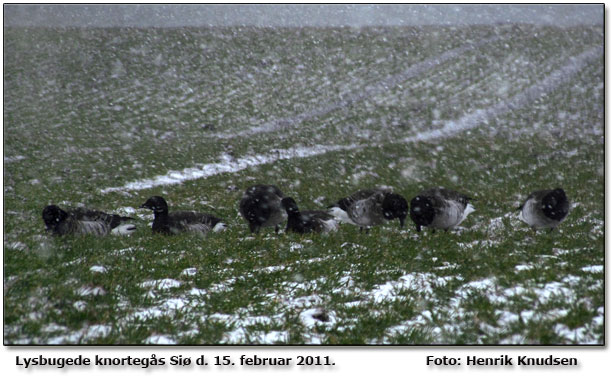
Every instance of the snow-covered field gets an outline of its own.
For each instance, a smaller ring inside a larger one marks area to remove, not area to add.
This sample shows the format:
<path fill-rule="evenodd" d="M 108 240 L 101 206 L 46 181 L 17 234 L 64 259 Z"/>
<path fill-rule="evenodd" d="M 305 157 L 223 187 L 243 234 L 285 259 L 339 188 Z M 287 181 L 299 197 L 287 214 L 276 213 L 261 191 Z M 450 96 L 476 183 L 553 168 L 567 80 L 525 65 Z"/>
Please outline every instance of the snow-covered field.
<path fill-rule="evenodd" d="M 341 344 L 601 344 L 604 340 L 604 103 L 602 30 L 593 27 L 559 28 L 516 25 L 468 27 L 309 29 L 214 28 L 210 29 L 5 29 L 4 261 L 5 335 L 6 344 L 117 344 L 266 343 Z M 409 199 L 422 189 L 441 184 L 475 196 L 476 212 L 451 233 L 416 233 L 412 226 L 401 229 L 393 222 L 364 233 L 347 225 L 332 235 L 250 234 L 236 207 L 243 190 L 254 183 L 274 183 L 306 209 L 321 208 L 357 189 L 377 185 L 389 185 Z M 128 237 L 54 239 L 45 234 L 39 212 L 48 204 L 89 206 L 135 217 L 139 231 Z M 211 212 L 227 220 L 229 230 L 202 238 L 186 234 L 170 238 L 150 235 L 151 213 L 137 208 L 151 195 L 165 195 L 172 208 Z M 516 209 L 531 190 L 563 186 L 572 202 L 569 218 L 553 233 L 534 233 L 517 219 Z"/>

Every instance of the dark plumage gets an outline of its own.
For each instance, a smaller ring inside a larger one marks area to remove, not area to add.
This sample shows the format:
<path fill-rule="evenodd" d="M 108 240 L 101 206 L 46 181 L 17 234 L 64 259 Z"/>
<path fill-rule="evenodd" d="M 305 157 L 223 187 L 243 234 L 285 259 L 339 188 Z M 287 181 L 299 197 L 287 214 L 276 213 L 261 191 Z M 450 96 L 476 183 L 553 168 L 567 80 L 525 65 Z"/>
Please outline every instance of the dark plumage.
<path fill-rule="evenodd" d="M 532 192 L 527 198 L 519 210 L 521 210 L 519 218 L 530 226 L 535 230 L 539 228 L 548 228 L 552 231 L 556 227 L 565 219 L 569 212 L 570 205 L 564 189 L 558 188 L 553 190 L 543 190 Z"/>
<path fill-rule="evenodd" d="M 286 231 L 290 231 L 302 234 L 317 232 L 328 232 L 337 230 L 337 224 L 333 216 L 323 211 L 300 211 L 294 199 L 290 197 L 285 197 L 281 202 L 286 211 L 288 217 Z"/>
<path fill-rule="evenodd" d="M 218 232 L 224 230 L 226 226 L 220 219 L 212 215 L 203 213 L 199 213 L 191 211 L 176 211 L 169 214 L 168 206 L 166 200 L 159 196 L 152 196 L 143 204 L 139 207 L 153 210 L 154 214 L 154 219 L 152 227 L 153 233 L 159 233 L 169 235 L 184 232 L 194 232 L 202 235 L 206 234 L 210 231 Z"/>
<path fill-rule="evenodd" d="M 122 223 L 134 219 L 130 217 L 126 217 L 114 214 L 109 214 L 99 211 L 82 208 L 68 209 L 64 210 L 55 205 L 49 205 L 44 208 L 42 212 L 42 217 L 48 232 L 52 232 L 54 235 L 91 234 L 103 236 L 110 233 L 117 234 L 128 234 L 135 231 L 136 227 L 132 224 L 122 225 Z"/>
<path fill-rule="evenodd" d="M 432 188 L 422 192 L 411 200 L 410 205 L 410 217 L 416 225 L 417 232 L 420 232 L 422 226 L 431 227 L 433 230 L 438 229 L 448 230 L 453 228 L 465 220 L 468 215 L 475 210 L 469 202 L 472 198 L 455 191 L 443 188 Z"/>
<path fill-rule="evenodd" d="M 403 227 L 406 216 L 407 218 L 408 205 L 406 200 L 400 195 L 393 193 L 390 189 L 384 188 L 376 188 L 374 189 L 366 189 L 358 191 L 347 197 L 341 199 L 329 209 L 329 213 L 342 222 L 364 227 L 375 226 L 394 219 L 399 219 L 400 223 L 400 227 Z"/>
<path fill-rule="evenodd" d="M 239 204 L 239 210 L 241 214 L 248 222 L 251 233 L 258 233 L 261 227 L 275 227 L 275 231 L 278 232 L 280 224 L 286 220 L 287 214 L 282 206 L 281 201 L 284 196 L 280 189 L 273 185 L 256 185 L 248 188 L 245 192 Z"/>

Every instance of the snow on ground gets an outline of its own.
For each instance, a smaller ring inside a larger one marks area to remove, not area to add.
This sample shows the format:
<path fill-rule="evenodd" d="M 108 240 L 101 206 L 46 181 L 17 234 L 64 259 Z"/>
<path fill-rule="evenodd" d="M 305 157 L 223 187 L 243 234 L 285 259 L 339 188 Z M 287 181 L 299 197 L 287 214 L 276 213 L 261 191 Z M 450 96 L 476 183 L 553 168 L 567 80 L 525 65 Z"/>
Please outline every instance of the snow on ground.
<path fill-rule="evenodd" d="M 26 159 L 26 157 L 21 155 L 17 155 L 15 156 L 4 156 L 3 160 L 5 164 L 6 163 L 10 163 Z"/>
<path fill-rule="evenodd" d="M 192 276 L 196 275 L 197 271 L 197 268 L 191 267 L 193 268 L 189 268 L 185 269 L 181 272 L 181 276 Z"/>
<path fill-rule="evenodd" d="M 102 193 L 127 190 L 141 190 L 166 185 L 180 184 L 185 181 L 209 177 L 223 173 L 231 173 L 243 170 L 252 167 L 272 163 L 277 161 L 298 158 L 305 158 L 323 154 L 334 151 L 345 150 L 352 150 L 360 147 L 356 145 L 319 145 L 311 147 L 298 147 L 286 149 L 278 149 L 271 153 L 267 154 L 252 155 L 234 159 L 225 159 L 221 162 L 205 164 L 201 166 L 197 167 L 186 168 L 180 171 L 171 171 L 165 175 L 159 175 L 153 178 L 136 181 L 127 184 L 121 187 L 113 187 L 102 189 Z"/>
<path fill-rule="evenodd" d="M 175 345 L 176 341 L 170 337 L 165 335 L 152 335 L 144 340 L 144 344 L 163 345 Z"/>
<path fill-rule="evenodd" d="M 336 110 L 347 107 L 391 89 L 411 78 L 421 76 L 426 72 L 469 51 L 479 48 L 485 45 L 499 40 L 499 37 L 492 37 L 473 43 L 469 42 L 463 46 L 447 51 L 437 56 L 432 57 L 409 67 L 403 72 L 388 77 L 380 81 L 361 90 L 343 95 L 341 101 L 312 110 L 305 112 L 293 117 L 279 119 L 256 127 L 252 127 L 247 130 L 239 132 L 223 133 L 217 134 L 216 137 L 223 138 L 231 138 L 249 136 L 255 134 L 272 132 L 289 127 L 295 127 L 304 121 L 328 114 Z"/>
<path fill-rule="evenodd" d="M 92 325 L 72 333 L 66 336 L 62 335 L 50 338 L 46 344 L 52 345 L 56 345 L 78 343 L 84 339 L 90 340 L 94 340 L 95 338 L 108 336 L 111 333 L 112 329 L 109 325 Z"/>
<path fill-rule="evenodd" d="M 404 276 L 397 281 L 389 282 L 381 288 L 372 292 L 384 299 L 402 299 L 397 293 L 400 289 L 412 288 L 423 293 L 423 299 L 429 302 L 433 302 L 436 308 L 435 315 L 438 319 L 434 320 L 430 311 L 426 310 L 406 321 L 387 330 L 387 335 L 391 337 L 417 327 L 425 328 L 433 328 L 432 332 L 435 337 L 434 343 L 446 343 L 446 338 L 453 337 L 460 334 L 463 329 L 471 325 L 479 325 L 482 332 L 491 335 L 500 335 L 510 332 L 511 325 L 521 320 L 525 322 L 531 321 L 542 322 L 567 316 L 568 310 L 549 310 L 544 307 L 554 299 L 563 299 L 565 307 L 582 303 L 589 306 L 589 302 L 576 295 L 574 286 L 587 282 L 576 276 L 569 276 L 560 281 L 541 284 L 534 283 L 529 285 L 518 284 L 509 288 L 500 287 L 498 281 L 493 277 L 466 283 L 455 292 L 449 304 L 441 303 L 429 288 L 439 282 L 439 278 L 429 273 L 418 273 Z M 468 310 L 462 307 L 467 306 L 474 294 L 483 294 L 490 302 L 496 306 L 511 308 L 512 301 L 519 300 L 526 301 L 531 309 L 524 311 L 519 315 L 509 310 L 498 309 L 494 312 L 498 315 L 495 323 L 474 322 L 467 314 Z M 591 325 L 567 331 L 565 325 L 556 325 L 555 330 L 558 335 L 570 341 L 575 340 L 579 343 L 590 343 L 597 342 L 590 327 L 598 324 L 599 319 L 595 318 Z M 515 343 L 521 343 L 522 338 L 504 338 L 502 343 L 506 344 Z M 444 318 L 451 318 L 450 323 L 439 326 L 435 321 L 445 321 Z M 420 281 L 412 286 L 408 286 L 401 282 L 408 280 Z"/>
<path fill-rule="evenodd" d="M 523 107 L 531 103 L 536 99 L 554 90 L 560 85 L 568 81 L 576 74 L 589 62 L 602 56 L 603 49 L 596 47 L 568 60 L 564 66 L 555 70 L 546 77 L 512 97 L 486 108 L 473 111 L 464 115 L 456 120 L 446 122 L 444 126 L 438 129 L 423 131 L 399 141 L 399 143 L 408 143 L 428 141 L 449 137 L 487 123 L 494 118 Z M 234 158 L 224 155 L 219 157 L 220 162 L 204 164 L 200 166 L 187 168 L 180 171 L 171 171 L 164 175 L 159 175 L 155 177 L 131 182 L 119 187 L 112 187 L 101 189 L 102 193 L 131 190 L 140 190 L 167 185 L 180 184 L 185 181 L 204 178 L 224 173 L 232 173 L 256 166 L 272 163 L 281 160 L 312 157 L 335 151 L 343 151 L 360 149 L 374 145 L 347 144 L 349 145 L 320 145 L 309 147 L 300 146 L 286 149 L 278 149 L 270 153 L 245 156 L 240 158 Z"/>
<path fill-rule="evenodd" d="M 78 295 L 83 296 L 97 296 L 106 295 L 106 291 L 101 287 L 97 286 L 81 286 L 76 292 Z"/>
<path fill-rule="evenodd" d="M 139 322 L 178 315 L 186 320 L 211 320 L 225 325 L 228 329 L 220 343 L 233 344 L 261 344 L 284 343 L 290 340 L 288 332 L 272 328 L 287 326 L 288 312 L 294 312 L 300 324 L 305 328 L 302 337 L 304 344 L 318 344 L 326 342 L 328 331 L 344 331 L 353 328 L 356 323 L 353 317 L 341 317 L 329 307 L 331 297 L 339 295 L 352 298 L 343 305 L 347 307 L 375 306 L 381 309 L 386 305 L 401 302 L 423 308 L 414 315 L 388 328 L 383 338 L 371 338 L 370 343 L 393 343 L 392 338 L 406 334 L 415 329 L 425 330 L 435 343 L 445 343 L 473 325 L 477 325 L 480 331 L 488 335 L 498 335 L 502 344 L 525 344 L 525 337 L 517 335 L 503 337 L 503 333 L 509 333 L 511 326 L 521 322 L 545 323 L 566 317 L 568 309 L 547 309 L 549 303 L 561 301 L 567 307 L 582 304 L 590 308 L 592 303 L 575 294 L 575 288 L 589 283 L 597 288 L 602 287 L 587 274 L 583 276 L 568 276 L 556 281 L 545 283 L 525 282 L 504 288 L 495 277 L 463 282 L 461 275 L 438 275 L 434 272 L 412 272 L 365 289 L 355 281 L 350 271 L 345 271 L 329 295 L 313 293 L 326 283 L 326 279 L 304 280 L 302 276 L 291 281 L 281 282 L 276 290 L 267 294 L 264 298 L 275 307 L 273 315 L 255 314 L 250 306 L 238 308 L 232 313 L 206 313 L 206 299 L 211 294 L 222 294 L 232 290 L 238 279 L 247 281 L 256 279 L 258 273 L 273 273 L 279 271 L 290 271 L 302 264 L 331 262 L 336 256 L 332 253 L 328 256 L 299 260 L 289 265 L 272 265 L 258 268 L 247 274 L 228 278 L 205 289 L 194 288 L 172 296 L 159 296 L 151 291 L 163 292 L 182 286 L 185 282 L 169 278 L 142 281 L 139 286 L 149 290 L 143 294 L 154 302 L 148 307 L 124 307 L 129 314 L 119 319 L 119 326 L 130 325 L 131 321 Z M 102 325 L 93 325 L 75 331 L 51 324 L 42 331 L 51 335 L 48 343 L 57 344 L 80 343 L 109 335 L 111 327 Z M 572 329 L 561 323 L 554 324 L 554 330 L 561 338 L 582 343 L 596 343 L 593 329 L 602 325 L 605 310 L 600 306 L 597 314 L 587 326 Z M 473 296 L 484 296 L 494 307 L 495 320 L 479 321 L 470 316 L 468 306 Z M 146 339 L 145 344 L 178 344 L 183 336 L 193 335 L 191 330 L 181 334 L 157 332 Z M 83 286 L 76 291 L 83 296 L 106 294 L 102 288 L 93 286 Z M 438 297 L 437 293 L 450 283 L 462 283 L 453 293 L 450 299 Z M 586 273 L 603 273 L 602 264 L 581 268 Z M 183 269 L 180 277 L 189 278 L 196 274 L 195 266 Z M 302 249 L 304 244 L 293 242 L 287 246 L 293 251 Z M 530 269 L 533 264 L 516 265 L 516 272 Z M 102 272 L 106 267 L 95 265 L 89 268 L 93 272 Z M 515 311 L 514 304 L 529 306 L 528 310 Z M 437 271 L 458 266 L 445 262 Z M 343 243 L 340 248 L 363 246 L 352 243 Z M 78 300 L 79 309 L 85 309 L 87 302 Z M 130 252 L 129 248 L 115 251 L 119 253 Z M 554 253 L 563 254 L 564 250 L 556 249 Z M 259 329 L 262 325 L 271 328 L 267 330 Z M 428 307 L 435 307 L 433 312 Z"/>
<path fill-rule="evenodd" d="M 147 288 L 152 288 L 160 290 L 164 290 L 174 288 L 180 287 L 182 282 L 168 278 L 165 279 L 157 280 L 151 280 L 145 281 L 139 284 L 140 287 Z"/>
<path fill-rule="evenodd" d="M 233 329 L 226 333 L 221 343 L 265 343 L 286 342 L 288 338 L 288 333 L 282 331 L 258 332 L 247 329 L 256 325 L 286 325 L 284 312 L 295 310 L 301 310 L 300 317 L 306 327 L 321 325 L 325 327 L 332 327 L 336 322 L 335 313 L 322 309 L 323 300 L 319 295 L 293 297 L 297 292 L 302 290 L 306 291 L 322 281 L 304 281 L 296 272 L 294 282 L 283 282 L 279 292 L 268 294 L 267 299 L 276 303 L 279 307 L 275 316 L 268 316 L 252 315 L 248 307 L 241 308 L 232 314 L 209 314 L 206 319 L 221 322 Z M 179 312 L 182 317 L 190 315 L 202 316 L 201 310 L 205 307 L 206 298 L 211 294 L 221 294 L 232 290 L 235 283 L 239 280 L 247 281 L 254 279 L 256 273 L 272 273 L 283 270 L 289 270 L 301 264 L 308 264 L 328 261 L 336 257 L 332 255 L 326 257 L 320 257 L 296 261 L 294 265 L 284 265 L 270 266 L 258 268 L 247 274 L 229 278 L 212 285 L 205 289 L 193 288 L 172 298 L 159 298 L 152 290 L 146 292 L 144 296 L 158 301 L 151 306 L 135 310 L 124 318 L 125 322 L 138 321 L 158 318 L 163 316 L 172 317 Z M 181 286 L 182 282 L 172 279 L 143 281 L 139 286 L 159 290 L 164 290 Z M 159 333 L 148 340 L 150 344 L 158 340 L 174 341 L 178 339 L 168 334 Z M 313 334 L 307 343 L 319 343 L 323 340 L 322 336 Z M 187 268 L 180 274 L 186 277 L 194 275 L 196 268 Z M 289 248 L 296 249 L 304 246 L 299 243 L 292 243 Z"/>
<path fill-rule="evenodd" d="M 414 328 L 429 329 L 435 343 L 444 343 L 447 338 L 454 338 L 469 325 L 478 325 L 481 332 L 500 336 L 519 321 L 540 323 L 565 317 L 569 312 L 564 309 L 546 310 L 547 303 L 560 300 L 567 306 L 577 304 L 592 305 L 575 294 L 575 287 L 585 284 L 601 287 L 588 278 L 592 273 L 604 273 L 603 265 L 593 265 L 582 268 L 584 276 L 569 276 L 558 281 L 541 284 L 530 282 L 503 287 L 495 277 L 465 282 L 455 290 L 450 300 L 442 300 L 435 294 L 438 288 L 464 281 L 461 276 L 440 276 L 435 273 L 458 265 L 444 263 L 433 272 L 414 272 L 381 283 L 368 290 L 361 287 L 347 270 L 339 281 L 339 286 L 330 293 L 350 297 L 345 307 L 358 307 L 371 304 L 382 305 L 416 300 L 430 302 L 436 308 L 433 312 L 417 302 L 422 309 L 413 316 L 387 329 L 383 344 Z M 339 316 L 328 307 L 330 296 L 312 292 L 326 283 L 326 279 L 306 280 L 298 272 L 292 281 L 283 282 L 277 290 L 264 296 L 277 307 L 273 315 L 265 316 L 255 313 L 253 307 L 243 307 L 230 314 L 210 313 L 204 315 L 207 296 L 231 291 L 238 280 L 253 280 L 258 273 L 290 271 L 302 263 L 312 264 L 333 261 L 334 255 L 301 260 L 292 265 L 272 265 L 256 269 L 243 275 L 228 278 L 203 289 L 193 288 L 169 298 L 166 293 L 184 286 L 184 281 L 169 278 L 143 281 L 138 284 L 153 304 L 148 307 L 128 307 L 129 314 L 120 319 L 121 323 L 181 315 L 224 323 L 229 328 L 221 343 L 272 343 L 289 341 L 289 332 L 274 330 L 251 330 L 254 325 L 286 326 L 287 312 L 295 312 L 299 323 L 306 328 L 305 343 L 316 344 L 326 341 L 326 330 L 345 330 L 355 325 L 355 318 Z M 420 132 L 397 142 L 402 143 L 429 141 L 451 136 L 485 124 L 495 117 L 526 106 L 569 80 L 589 62 L 604 55 L 602 48 L 594 48 L 576 56 L 541 80 L 511 97 L 488 107 L 466 113 L 451 121 L 439 122 L 440 128 Z M 215 162 L 128 183 L 123 186 L 101 189 L 102 193 L 118 191 L 147 189 L 241 170 L 282 160 L 313 157 L 335 151 L 357 150 L 374 144 L 300 146 L 236 158 L 223 153 Z M 451 50 L 410 67 L 398 74 L 390 76 L 359 91 L 347 93 L 341 101 L 310 110 L 289 118 L 278 119 L 243 132 L 215 134 L 220 138 L 229 138 L 276 131 L 281 128 L 297 126 L 303 122 L 375 96 L 462 54 L 499 38 L 492 38 Z M 50 324 L 41 331 L 52 336 L 51 344 L 75 343 L 109 335 L 111 328 L 104 325 L 95 325 L 71 332 L 68 328 Z M 604 308 L 600 306 L 591 323 L 579 328 L 570 328 L 560 323 L 555 324 L 554 331 L 563 338 L 581 343 L 595 342 L 592 327 L 603 326 Z M 495 306 L 493 321 L 474 321 L 465 308 L 474 295 L 481 295 Z M 107 294 L 102 287 L 86 285 L 75 290 L 84 299 L 74 303 L 78 310 L 84 310 L 90 297 Z M 155 333 L 144 341 L 149 344 L 180 344 L 180 337 L 175 334 Z M 497 243 L 492 239 L 458 244 L 463 249 L 488 247 Z M 492 219 L 487 225 L 491 234 L 501 233 L 506 216 Z M 525 339 L 520 335 L 500 339 L 503 344 L 523 343 Z M 529 263 L 517 265 L 514 272 L 527 272 L 538 265 Z M 188 279 L 198 273 L 195 266 L 183 270 L 180 276 Z M 528 302 L 529 310 L 515 311 L 512 306 L 517 302 Z M 117 211 L 128 216 L 137 212 L 133 207 L 122 207 Z M 304 248 L 303 244 L 293 242 L 289 247 L 290 252 L 299 252 Z M 100 264 L 89 268 L 92 273 L 104 273 L 108 270 Z M 136 250 L 132 247 L 113 251 L 118 257 Z M 580 250 L 554 249 L 554 255 L 571 254 Z M 4 157 L 5 163 L 20 161 L 25 156 Z M 344 243 L 341 248 L 362 248 L 360 244 Z M 121 76 L 123 68 L 117 65 L 113 69 L 113 74 Z M 605 223 L 601 221 L 595 231 L 602 234 Z M 172 135 L 161 133 L 160 140 Z M 499 87 L 499 91 L 506 92 L 508 87 Z M 413 175 L 413 171 L 404 171 L 407 176 Z M 12 249 L 21 249 L 17 243 Z"/>
<path fill-rule="evenodd" d="M 592 273 L 603 273 L 604 271 L 604 265 L 593 265 L 591 266 L 583 267 L 581 270 L 585 272 Z"/>
<path fill-rule="evenodd" d="M 443 301 L 436 297 L 435 288 L 446 286 L 449 281 L 461 281 L 461 276 L 439 276 L 433 273 L 407 273 L 396 280 L 390 280 L 369 290 L 359 289 L 348 272 L 340 280 L 341 288 L 335 289 L 332 293 L 361 297 L 345 304 L 350 307 L 357 307 L 366 304 L 387 304 L 396 301 L 410 301 L 415 298 L 432 303 L 436 308 L 434 313 L 425 309 L 409 319 L 388 329 L 384 343 L 390 342 L 390 338 L 416 328 L 430 328 L 435 343 L 444 343 L 446 339 L 458 335 L 467 325 L 479 325 L 481 330 L 490 335 L 496 334 L 501 335 L 517 322 L 540 322 L 561 318 L 569 312 L 561 309 L 549 310 L 543 308 L 552 301 L 562 299 L 569 305 L 582 303 L 589 304 L 575 294 L 574 287 L 585 282 L 580 276 L 570 276 L 558 281 L 542 284 L 518 284 L 512 287 L 501 287 L 495 277 L 467 282 L 457 289 L 449 301 Z M 267 294 L 267 299 L 275 302 L 277 308 L 273 316 L 251 315 L 249 307 L 244 307 L 231 314 L 211 314 L 207 319 L 222 322 L 232 329 L 224 337 L 222 343 L 282 343 L 288 339 L 288 333 L 281 331 L 252 331 L 247 328 L 258 324 L 273 325 L 284 325 L 286 319 L 285 312 L 299 312 L 299 320 L 306 329 L 303 343 L 316 344 L 324 342 L 326 338 L 325 331 L 333 329 L 344 330 L 354 325 L 349 318 L 338 318 L 335 312 L 325 308 L 328 297 L 316 294 L 299 296 L 300 291 L 315 291 L 317 286 L 324 283 L 324 279 L 308 281 L 284 282 L 277 292 Z M 180 310 L 182 315 L 198 312 L 205 304 L 205 296 L 210 293 L 228 291 L 237 278 L 231 278 L 206 291 L 202 290 L 180 297 L 162 300 L 160 304 L 134 313 L 131 317 L 140 320 L 171 315 Z M 469 318 L 466 307 L 474 294 L 482 294 L 494 305 L 500 307 L 495 310 L 497 321 L 474 323 Z M 586 343 L 596 341 L 591 336 L 591 328 L 580 328 L 569 330 L 561 325 L 556 325 L 557 334 L 568 340 L 575 338 Z M 516 313 L 511 308 L 515 300 L 527 301 L 531 309 Z M 523 343 L 523 337 L 503 338 L 503 343 Z M 271 266 L 258 269 L 257 272 L 270 273 L 280 268 Z M 321 262 L 326 261 L 321 258 L 305 262 Z M 599 319 L 595 318 L 591 325 L 595 325 Z M 436 322 L 451 322 L 441 325 Z M 290 268 L 284 265 L 281 269 Z"/>
<path fill-rule="evenodd" d="M 475 128 L 477 126 L 488 123 L 491 119 L 502 115 L 510 111 L 514 111 L 533 103 L 535 99 L 554 90 L 560 85 L 568 81 L 584 67 L 589 62 L 603 55 L 603 49 L 596 47 L 586 51 L 579 55 L 570 59 L 567 64 L 551 73 L 543 79 L 507 100 L 498 102 L 498 103 L 487 108 L 474 111 L 463 116 L 457 120 L 448 122 L 441 128 L 425 132 L 421 132 L 413 136 L 405 138 L 403 142 L 407 143 L 433 140 L 448 137 L 467 130 Z"/>
<path fill-rule="evenodd" d="M 98 265 L 93 265 L 95 266 L 90 267 L 90 271 L 96 273 L 103 273 L 107 272 L 107 271 L 106 267 Z"/>

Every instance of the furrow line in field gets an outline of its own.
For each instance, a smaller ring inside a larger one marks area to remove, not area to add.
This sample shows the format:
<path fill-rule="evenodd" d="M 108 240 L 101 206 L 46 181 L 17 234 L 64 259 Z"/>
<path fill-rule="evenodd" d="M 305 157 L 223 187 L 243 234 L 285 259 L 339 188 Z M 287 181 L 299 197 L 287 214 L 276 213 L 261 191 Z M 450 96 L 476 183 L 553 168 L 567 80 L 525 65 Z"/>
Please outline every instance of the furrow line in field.
<path fill-rule="evenodd" d="M 334 103 L 308 111 L 302 113 L 291 117 L 287 117 L 271 121 L 259 126 L 253 127 L 243 131 L 230 133 L 219 133 L 214 136 L 223 139 L 228 139 L 275 131 L 289 127 L 294 127 L 305 121 L 322 116 L 339 109 L 344 108 L 386 91 L 411 78 L 416 77 L 427 71 L 436 67 L 467 52 L 478 48 L 484 45 L 500 40 L 500 37 L 492 37 L 473 43 L 468 44 L 445 52 L 438 56 L 430 58 L 411 66 L 403 72 L 387 77 L 376 83 L 366 87 L 362 90 L 345 95 L 342 99 Z"/>
<path fill-rule="evenodd" d="M 529 105 L 542 96 L 553 91 L 560 85 L 568 81 L 590 61 L 603 56 L 603 48 L 596 47 L 586 51 L 579 55 L 569 59 L 568 63 L 552 72 L 547 76 L 521 92 L 506 100 L 486 108 L 473 111 L 455 120 L 446 122 L 444 126 L 438 129 L 418 133 L 398 141 L 397 143 L 408 143 L 434 140 L 453 136 L 461 132 L 474 128 L 510 111 L 519 109 Z M 348 145 L 320 145 L 308 147 L 301 146 L 292 148 L 274 150 L 270 153 L 234 158 L 224 155 L 219 158 L 221 162 L 205 164 L 197 167 L 186 168 L 180 171 L 171 171 L 167 174 L 128 183 L 121 187 L 113 187 L 102 189 L 102 193 L 117 191 L 140 190 L 152 188 L 158 186 L 179 184 L 185 181 L 209 177 L 223 173 L 231 173 L 243 170 L 250 167 L 272 163 L 281 160 L 304 158 L 321 155 L 331 152 L 353 150 L 382 145 L 374 144 L 350 144 Z"/>
<path fill-rule="evenodd" d="M 595 47 L 569 59 L 569 62 L 562 67 L 553 71 L 543 79 L 507 100 L 486 108 L 477 110 L 463 116 L 457 120 L 446 122 L 442 128 L 424 132 L 403 139 L 402 142 L 406 143 L 424 141 L 449 137 L 455 134 L 471 129 L 492 119 L 513 110 L 517 110 L 530 104 L 545 94 L 553 91 L 560 85 L 567 82 L 591 60 L 598 57 L 602 56 L 603 51 L 600 47 Z"/>
<path fill-rule="evenodd" d="M 187 168 L 180 171 L 171 171 L 165 175 L 159 175 L 153 178 L 140 180 L 128 183 L 121 187 L 113 187 L 102 189 L 101 192 L 106 193 L 115 191 L 140 190 L 156 187 L 157 186 L 179 184 L 185 181 L 208 177 L 223 173 L 230 173 L 240 171 L 250 167 L 255 166 L 272 163 L 281 160 L 300 158 L 305 158 L 318 155 L 325 154 L 329 152 L 343 150 L 350 150 L 362 147 L 361 145 L 351 144 L 353 145 L 322 145 L 310 147 L 298 147 L 287 149 L 277 149 L 268 154 L 262 154 L 242 157 L 240 158 L 233 158 L 226 155 L 222 156 L 220 162 L 205 164 L 198 167 Z"/>

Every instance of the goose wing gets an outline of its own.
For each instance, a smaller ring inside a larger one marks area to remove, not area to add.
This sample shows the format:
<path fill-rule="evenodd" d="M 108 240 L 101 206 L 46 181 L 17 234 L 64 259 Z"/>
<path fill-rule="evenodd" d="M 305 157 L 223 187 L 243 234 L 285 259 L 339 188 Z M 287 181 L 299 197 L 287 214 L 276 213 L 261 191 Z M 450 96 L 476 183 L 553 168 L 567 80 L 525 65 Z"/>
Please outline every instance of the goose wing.
<path fill-rule="evenodd" d="M 115 214 L 110 214 L 100 211 L 83 208 L 77 208 L 69 210 L 69 213 L 74 216 L 77 220 L 83 221 L 102 222 L 112 229 L 118 226 L 122 223 L 133 219 L 134 218 L 119 215 Z"/>
<path fill-rule="evenodd" d="M 345 211 L 356 202 L 367 199 L 371 198 L 373 196 L 381 194 L 390 193 L 391 191 L 390 189 L 382 188 L 375 188 L 371 189 L 365 189 L 357 191 L 350 195 L 346 197 L 341 199 L 334 205 L 340 208 Z"/>
<path fill-rule="evenodd" d="M 190 211 L 177 211 L 169 214 L 169 219 L 170 229 L 172 232 L 191 231 L 195 232 L 206 233 L 214 228 L 222 219 L 209 214 Z"/>

